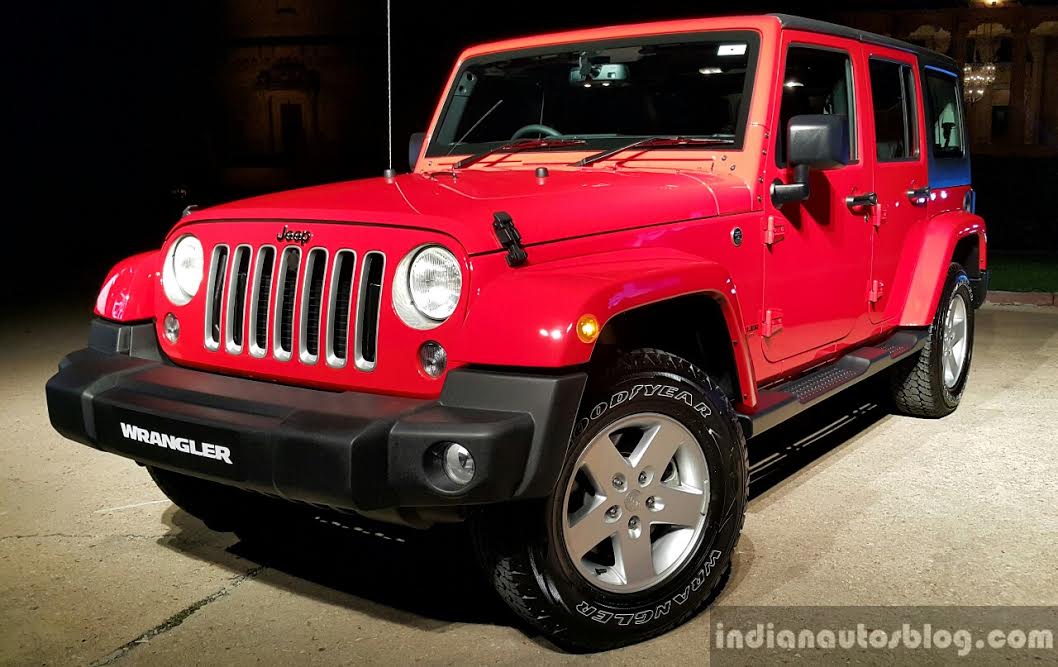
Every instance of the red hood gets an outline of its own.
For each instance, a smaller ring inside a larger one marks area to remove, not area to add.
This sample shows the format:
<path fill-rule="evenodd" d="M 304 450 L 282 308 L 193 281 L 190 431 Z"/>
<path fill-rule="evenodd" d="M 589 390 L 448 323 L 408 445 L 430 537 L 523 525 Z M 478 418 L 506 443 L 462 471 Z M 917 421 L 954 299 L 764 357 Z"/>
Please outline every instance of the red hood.
<path fill-rule="evenodd" d="M 430 177 L 420 174 L 405 174 L 391 180 L 375 178 L 324 185 L 251 198 L 195 212 L 180 223 L 222 219 L 347 221 L 424 228 L 447 233 L 459 241 L 470 255 L 500 248 L 492 229 L 493 212 L 504 211 L 511 215 L 526 245 L 643 226 L 748 211 L 753 197 L 747 182 L 732 175 L 697 172 L 614 171 L 599 168 L 569 170 L 552 169 L 549 177 L 538 180 L 532 171 L 464 170 L 455 179 L 447 172 Z"/>

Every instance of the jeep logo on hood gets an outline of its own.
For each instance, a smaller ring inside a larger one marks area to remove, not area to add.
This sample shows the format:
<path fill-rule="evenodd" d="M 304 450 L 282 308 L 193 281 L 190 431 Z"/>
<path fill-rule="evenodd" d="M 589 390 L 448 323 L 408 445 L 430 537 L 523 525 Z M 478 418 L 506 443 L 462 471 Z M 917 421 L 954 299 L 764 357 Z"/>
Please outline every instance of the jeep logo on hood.
<path fill-rule="evenodd" d="M 290 230 L 288 225 L 284 225 L 282 231 L 276 235 L 277 241 L 285 241 L 291 243 L 298 243 L 302 246 L 312 238 L 312 232 L 307 230 Z"/>

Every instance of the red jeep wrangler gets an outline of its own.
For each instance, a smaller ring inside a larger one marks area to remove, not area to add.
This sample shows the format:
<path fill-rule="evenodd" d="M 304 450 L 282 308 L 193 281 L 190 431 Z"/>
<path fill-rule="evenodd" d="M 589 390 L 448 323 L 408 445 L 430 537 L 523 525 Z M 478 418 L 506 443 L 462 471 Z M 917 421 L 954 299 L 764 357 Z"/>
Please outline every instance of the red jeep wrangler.
<path fill-rule="evenodd" d="M 481 562 L 503 599 L 528 622 L 567 648 L 603 649 L 652 637 L 686 620 L 719 590 L 730 567 L 747 505 L 747 439 L 884 370 L 897 412 L 936 418 L 954 411 L 965 388 L 972 354 L 974 314 L 986 291 L 985 224 L 975 213 L 959 76 L 953 60 L 909 44 L 819 21 L 777 15 L 678 21 L 560 33 L 477 46 L 460 56 L 426 134 L 412 138 L 412 173 L 296 190 L 191 212 L 178 222 L 161 247 L 117 264 L 98 295 L 88 347 L 67 356 L 46 388 L 51 422 L 65 437 L 141 462 L 173 502 L 218 530 L 266 522 L 277 498 L 415 526 L 468 519 Z"/>

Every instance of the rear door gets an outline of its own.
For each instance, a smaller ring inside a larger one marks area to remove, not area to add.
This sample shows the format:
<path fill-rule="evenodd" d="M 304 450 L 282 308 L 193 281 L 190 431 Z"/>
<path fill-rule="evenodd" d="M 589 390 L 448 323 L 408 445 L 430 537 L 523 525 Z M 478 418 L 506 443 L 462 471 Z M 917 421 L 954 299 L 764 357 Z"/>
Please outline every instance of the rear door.
<path fill-rule="evenodd" d="M 865 160 L 874 164 L 874 190 L 877 196 L 877 205 L 872 213 L 872 257 L 870 278 L 866 289 L 871 321 L 879 324 L 893 315 L 888 309 L 895 274 L 908 233 L 917 225 L 924 223 L 929 199 L 927 163 L 924 148 L 924 124 L 920 93 L 921 84 L 915 56 L 905 52 L 867 44 L 870 91 L 870 150 L 865 151 Z"/>
<path fill-rule="evenodd" d="M 862 212 L 848 208 L 846 197 L 867 194 L 873 185 L 870 171 L 860 155 L 863 135 L 861 129 L 866 104 L 866 73 L 861 71 L 862 61 L 852 56 L 860 44 L 831 36 L 784 31 L 782 77 L 776 82 L 774 120 L 774 156 L 765 156 L 770 163 L 765 181 L 789 183 L 795 178 L 785 159 L 786 128 L 791 117 L 804 114 L 832 114 L 849 116 L 851 162 L 840 168 L 810 172 L 810 197 L 805 202 L 784 204 L 780 209 L 767 200 L 765 216 L 765 288 L 760 330 L 764 357 L 773 363 L 847 339 L 857 321 L 865 317 L 864 287 L 868 278 L 870 259 L 870 230 Z"/>

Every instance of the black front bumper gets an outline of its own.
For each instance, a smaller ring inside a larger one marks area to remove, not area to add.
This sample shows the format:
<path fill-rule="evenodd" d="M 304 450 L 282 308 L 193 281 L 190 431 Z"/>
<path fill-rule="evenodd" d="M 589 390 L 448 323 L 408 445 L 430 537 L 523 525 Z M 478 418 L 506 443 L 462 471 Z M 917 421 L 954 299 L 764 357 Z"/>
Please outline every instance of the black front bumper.
<path fill-rule="evenodd" d="M 478 504 L 547 496 L 555 484 L 563 461 L 586 378 L 582 372 L 557 375 L 504 373 L 484 370 L 454 370 L 448 374 L 439 400 L 422 400 L 352 392 L 331 392 L 231 377 L 173 366 L 159 357 L 153 324 L 120 325 L 99 320 L 93 322 L 89 347 L 66 356 L 45 389 L 52 426 L 70 439 L 150 465 L 298 501 L 362 511 L 404 507 L 429 507 Z M 461 443 L 474 456 L 476 472 L 470 484 L 458 489 L 445 476 L 432 452 L 438 443 Z"/>

